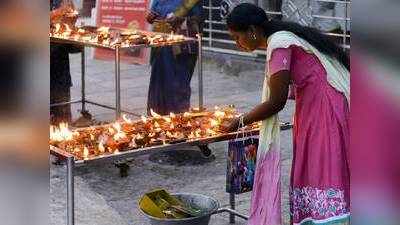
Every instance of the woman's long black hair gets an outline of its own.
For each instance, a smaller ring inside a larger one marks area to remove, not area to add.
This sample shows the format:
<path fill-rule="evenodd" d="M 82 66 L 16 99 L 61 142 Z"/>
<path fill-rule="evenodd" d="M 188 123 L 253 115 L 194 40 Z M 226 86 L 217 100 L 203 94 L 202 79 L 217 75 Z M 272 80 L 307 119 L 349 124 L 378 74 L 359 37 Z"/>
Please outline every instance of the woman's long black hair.
<path fill-rule="evenodd" d="M 248 30 L 251 25 L 263 28 L 265 35 L 267 38 L 274 33 L 280 31 L 288 31 L 293 33 L 307 41 L 321 52 L 325 54 L 336 58 L 340 62 L 350 71 L 350 64 L 348 55 L 336 44 L 325 35 L 315 28 L 306 27 L 296 23 L 274 20 L 270 20 L 263 9 L 249 3 L 243 3 L 238 5 L 237 5 L 227 17 L 227 25 L 229 29 L 240 32 L 244 32 Z"/>

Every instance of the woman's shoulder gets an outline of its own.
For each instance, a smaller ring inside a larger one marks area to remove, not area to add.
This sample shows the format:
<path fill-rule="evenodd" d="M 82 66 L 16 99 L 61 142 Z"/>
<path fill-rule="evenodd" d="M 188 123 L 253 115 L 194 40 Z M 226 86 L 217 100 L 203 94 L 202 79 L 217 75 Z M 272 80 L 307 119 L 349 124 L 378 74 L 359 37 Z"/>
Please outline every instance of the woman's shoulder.
<path fill-rule="evenodd" d="M 268 38 L 267 45 L 267 54 L 268 60 L 271 56 L 273 51 L 277 49 L 281 49 L 284 48 L 284 49 L 293 47 L 294 46 L 302 46 L 302 44 L 298 37 L 298 36 L 291 32 L 287 31 L 278 31 L 273 34 Z"/>
<path fill-rule="evenodd" d="M 280 31 L 273 33 L 268 39 L 268 45 L 273 46 L 280 44 L 290 43 L 294 43 L 297 42 L 298 37 L 294 33 L 287 31 Z"/>

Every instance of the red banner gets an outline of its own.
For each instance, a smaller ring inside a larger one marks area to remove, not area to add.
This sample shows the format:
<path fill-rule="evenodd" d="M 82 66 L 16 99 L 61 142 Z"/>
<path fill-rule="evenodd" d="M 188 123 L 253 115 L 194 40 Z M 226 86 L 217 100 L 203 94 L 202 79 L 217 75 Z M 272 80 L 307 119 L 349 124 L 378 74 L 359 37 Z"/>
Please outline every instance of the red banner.
<path fill-rule="evenodd" d="M 118 28 L 127 28 L 136 29 L 147 30 L 149 26 L 145 19 L 145 14 L 147 10 L 148 4 L 148 0 L 98 0 L 97 11 L 97 15 L 96 22 L 97 26 L 104 26 Z M 134 49 L 127 51 L 121 52 L 121 61 L 128 63 L 147 64 L 149 55 L 149 49 L 145 48 L 140 49 Z M 115 55 L 114 51 L 102 49 L 95 49 L 94 57 L 97 59 L 106 60 L 114 60 Z"/>

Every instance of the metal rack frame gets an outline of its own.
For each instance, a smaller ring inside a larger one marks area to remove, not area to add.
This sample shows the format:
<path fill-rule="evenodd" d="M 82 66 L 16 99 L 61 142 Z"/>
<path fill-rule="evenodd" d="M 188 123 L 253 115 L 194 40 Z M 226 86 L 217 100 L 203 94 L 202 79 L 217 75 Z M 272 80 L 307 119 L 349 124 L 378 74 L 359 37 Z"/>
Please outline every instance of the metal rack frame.
<path fill-rule="evenodd" d="M 74 210 L 75 210 L 74 201 L 75 197 L 74 180 L 74 170 L 75 166 L 81 166 L 109 161 L 115 161 L 120 159 L 149 154 L 168 150 L 184 146 L 194 146 L 207 144 L 235 139 L 239 133 L 249 137 L 260 134 L 258 129 L 251 130 L 236 132 L 198 139 L 185 141 L 180 143 L 160 145 L 124 151 L 114 154 L 94 157 L 82 160 L 78 159 L 75 159 L 74 155 L 59 148 L 50 146 L 50 154 L 51 154 L 66 160 L 66 167 L 67 173 L 66 177 L 67 189 L 67 225 L 74 225 L 75 221 Z M 218 211 L 218 213 L 228 212 L 230 215 L 230 223 L 234 223 L 235 216 L 245 219 L 248 219 L 248 217 L 236 211 L 235 210 L 235 194 L 230 194 L 230 208 L 223 208 Z M 282 123 L 280 127 L 281 130 L 287 130 L 293 127 L 290 123 Z"/>
<path fill-rule="evenodd" d="M 111 47 L 98 44 L 88 43 L 51 37 L 51 42 L 60 43 L 66 43 L 80 45 L 84 47 L 81 56 L 81 99 L 67 102 L 52 104 L 50 107 L 68 104 L 81 103 L 81 111 L 86 112 L 86 103 L 102 107 L 115 110 L 115 115 L 116 119 L 120 118 L 122 112 L 138 116 L 138 115 L 132 112 L 124 111 L 121 109 L 120 88 L 120 52 L 129 49 L 135 48 L 160 47 L 183 43 L 181 42 L 171 43 L 167 45 L 139 45 L 132 47 L 122 47 L 118 45 Z M 124 151 L 120 153 L 94 157 L 89 159 L 77 160 L 72 154 L 55 147 L 50 146 L 50 154 L 66 159 L 67 179 L 67 225 L 75 225 L 74 202 L 75 191 L 74 186 L 74 167 L 80 165 L 87 165 L 93 163 L 99 163 L 107 161 L 115 161 L 121 159 L 163 151 L 169 150 L 177 147 L 206 145 L 212 143 L 230 140 L 236 138 L 238 133 L 236 132 L 213 137 L 191 140 L 179 143 L 162 145 Z M 85 47 L 103 48 L 113 50 L 115 54 L 115 107 L 94 102 L 86 99 L 85 86 Z M 204 109 L 203 84 L 203 70 L 202 66 L 203 48 L 203 39 L 202 34 L 198 34 L 197 40 L 198 46 L 198 78 L 199 100 L 198 105 L 199 109 Z M 244 219 L 248 219 L 248 217 L 235 211 L 235 194 L 230 194 L 230 208 L 225 208 L 219 209 L 217 213 L 221 213 L 226 212 L 230 214 L 230 223 L 235 223 L 235 216 Z M 258 130 L 245 131 L 247 136 L 251 136 L 258 135 Z M 281 125 L 281 130 L 291 129 L 292 125 L 287 123 Z M 188 39 L 185 41 L 196 41 L 196 39 Z"/>
<path fill-rule="evenodd" d="M 54 43 L 60 43 L 73 44 L 82 46 L 81 59 L 81 100 L 73 100 L 66 102 L 51 104 L 50 107 L 59 106 L 68 104 L 81 103 L 81 112 L 86 112 L 86 104 L 90 104 L 109 109 L 115 110 L 115 118 L 118 119 L 120 118 L 122 112 L 125 113 L 137 116 L 141 116 L 136 113 L 122 110 L 121 106 L 120 65 L 120 57 L 121 51 L 133 49 L 143 48 L 158 47 L 163 47 L 180 44 L 188 42 L 192 42 L 197 41 L 199 47 L 198 54 L 199 54 L 198 61 L 198 72 L 199 104 L 198 106 L 200 110 L 204 107 L 203 94 L 203 80 L 202 57 L 202 35 L 198 34 L 196 39 L 190 38 L 186 38 L 182 41 L 173 42 L 157 44 L 151 44 L 147 45 L 143 44 L 127 47 L 123 47 L 119 45 L 111 46 L 113 47 L 100 44 L 87 42 L 77 41 L 68 39 L 64 39 L 55 37 L 50 37 L 50 41 Z M 85 47 L 103 48 L 104 49 L 113 50 L 115 54 L 115 74 L 114 72 L 115 80 L 115 106 L 111 106 L 99 103 L 92 101 L 86 99 L 85 70 L 86 66 L 85 65 L 86 56 L 85 58 Z M 141 32 L 146 33 L 145 30 Z"/>
<path fill-rule="evenodd" d="M 89 159 L 83 160 L 76 160 L 74 155 L 56 147 L 50 146 L 50 154 L 66 159 L 66 166 L 67 174 L 66 178 L 67 188 L 67 225 L 75 225 L 75 207 L 74 202 L 75 198 L 74 177 L 74 170 L 75 166 L 82 165 L 86 165 L 94 163 L 101 163 L 107 161 L 115 161 L 124 158 L 143 155 L 158 152 L 169 150 L 177 147 L 188 146 L 193 146 L 201 144 L 207 144 L 215 142 L 224 141 L 232 139 L 237 136 L 237 132 L 228 134 L 215 137 L 199 139 L 180 143 L 155 146 L 138 149 L 128 150 L 117 154 L 113 154 L 102 156 L 94 157 Z M 230 202 L 233 208 L 229 209 L 221 209 L 218 213 L 226 212 L 230 213 L 230 216 L 237 216 L 242 218 L 247 219 L 247 216 L 241 214 L 233 210 L 235 203 L 234 195 L 231 195 Z M 251 130 L 246 132 L 248 136 L 258 135 L 258 130 Z"/>

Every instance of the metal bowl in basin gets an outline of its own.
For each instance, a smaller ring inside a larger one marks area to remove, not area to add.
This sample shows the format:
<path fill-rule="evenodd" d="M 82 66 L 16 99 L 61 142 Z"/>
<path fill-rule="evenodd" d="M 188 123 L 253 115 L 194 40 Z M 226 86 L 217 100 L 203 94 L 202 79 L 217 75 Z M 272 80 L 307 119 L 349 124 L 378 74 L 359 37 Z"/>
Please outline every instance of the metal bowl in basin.
<path fill-rule="evenodd" d="M 182 219 L 167 219 L 154 217 L 148 214 L 141 209 L 142 213 L 149 219 L 152 225 L 208 225 L 212 214 L 216 213 L 219 208 L 219 202 L 215 199 L 201 194 L 181 193 L 171 194 L 180 200 L 185 204 L 190 207 L 201 210 L 201 215 L 197 217 L 186 218 Z"/>

